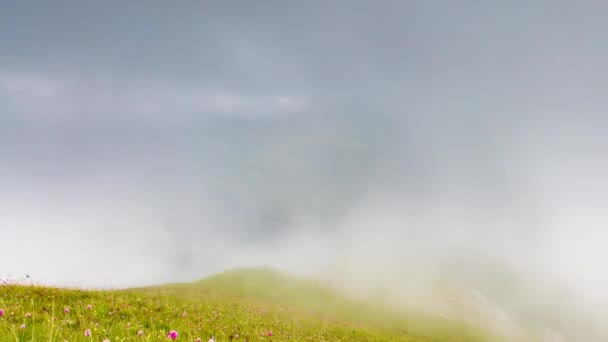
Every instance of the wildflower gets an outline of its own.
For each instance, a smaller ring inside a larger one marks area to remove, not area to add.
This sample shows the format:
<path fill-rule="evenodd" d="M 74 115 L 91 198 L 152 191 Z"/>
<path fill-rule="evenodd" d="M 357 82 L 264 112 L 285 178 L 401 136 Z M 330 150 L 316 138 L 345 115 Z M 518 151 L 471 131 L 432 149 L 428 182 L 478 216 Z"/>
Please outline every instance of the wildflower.
<path fill-rule="evenodd" d="M 131 323 L 129 323 L 131 322 L 127 323 L 126 327 L 128 330 L 131 326 Z"/>
<path fill-rule="evenodd" d="M 91 306 L 90 304 L 86 306 L 87 311 L 88 310 L 92 310 L 92 304 Z"/>
<path fill-rule="evenodd" d="M 177 339 L 178 335 L 178 332 L 174 330 L 172 330 L 168 335 L 168 337 L 174 340 Z"/>
<path fill-rule="evenodd" d="M 32 314 L 28 312 L 28 313 L 25 314 L 26 319 L 27 318 L 29 318 L 33 315 Z"/>
<path fill-rule="evenodd" d="M 95 328 L 99 328 L 99 323 L 96 323 L 95 326 Z"/>
<path fill-rule="evenodd" d="M 139 336 L 143 336 L 144 333 L 143 330 L 139 330 L 137 334 Z"/>
<path fill-rule="evenodd" d="M 214 337 L 210 338 L 209 342 L 214 342 L 214 338 L 212 338 Z"/>
<path fill-rule="evenodd" d="M 185 318 L 186 318 L 188 314 L 187 313 L 185 310 L 182 314 L 182 317 Z"/>
<path fill-rule="evenodd" d="M 110 342 L 110 340 L 109 339 L 105 339 L 105 340 L 102 341 L 104 342 Z"/>
<path fill-rule="evenodd" d="M 273 334 L 270 330 L 268 333 L 269 338 L 270 337 L 274 335 Z"/>
<path fill-rule="evenodd" d="M 20 329 L 25 329 L 26 327 L 26 325 L 25 324 L 21 324 Z"/>
<path fill-rule="evenodd" d="M 86 329 L 84 332 L 84 336 L 87 337 L 91 336 L 91 332 L 90 329 Z"/>
<path fill-rule="evenodd" d="M 2 309 L 0 309 L 0 317 L 4 316 L 5 311 Z"/>
<path fill-rule="evenodd" d="M 201 342 L 202 341 L 200 337 L 199 336 L 196 340 L 196 342 Z"/>
<path fill-rule="evenodd" d="M 70 312 L 70 310 L 67 306 L 65 309 L 64 307 L 64 312 L 65 314 L 69 314 Z"/>

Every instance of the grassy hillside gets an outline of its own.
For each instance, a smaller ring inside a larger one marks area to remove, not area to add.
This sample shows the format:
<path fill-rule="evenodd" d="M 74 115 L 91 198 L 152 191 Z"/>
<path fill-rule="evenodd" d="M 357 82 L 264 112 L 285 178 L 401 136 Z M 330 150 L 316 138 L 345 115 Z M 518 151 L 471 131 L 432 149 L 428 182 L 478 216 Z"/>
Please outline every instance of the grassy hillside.
<path fill-rule="evenodd" d="M 443 320 L 437 317 L 414 317 L 387 310 L 373 303 L 357 302 L 310 281 L 269 269 L 257 268 L 231 271 L 194 283 L 111 291 L 91 291 L 12 285 L 0 286 L 0 310 L 4 311 L 0 319 L 0 342 L 13 341 L 166 341 L 171 330 L 178 333 L 177 341 L 208 341 L 212 336 L 218 341 L 464 341 L 470 342 L 487 340 L 478 332 L 462 324 Z"/>

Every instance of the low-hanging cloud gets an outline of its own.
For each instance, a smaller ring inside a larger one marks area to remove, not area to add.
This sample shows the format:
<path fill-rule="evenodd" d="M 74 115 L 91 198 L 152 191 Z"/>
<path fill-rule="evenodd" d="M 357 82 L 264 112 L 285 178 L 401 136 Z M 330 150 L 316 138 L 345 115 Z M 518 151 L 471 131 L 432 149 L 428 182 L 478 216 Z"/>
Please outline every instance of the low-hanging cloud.
<path fill-rule="evenodd" d="M 381 293 L 396 302 L 449 314 L 434 286 L 438 282 L 485 299 L 511 333 L 534 321 L 559 338 L 601 340 L 606 334 L 600 323 L 608 303 L 604 245 L 608 240 L 602 226 L 608 220 L 603 208 L 608 192 L 604 107 L 608 51 L 600 43 L 606 25 L 599 8 L 554 4 L 456 4 L 336 2 L 331 4 L 312 2 L 287 6 L 282 3 L 234 4 L 207 2 L 175 5 L 70 3 L 68 13 L 54 11 L 60 5 L 32 7 L 22 2 L 10 2 L 0 16 L 0 29 L 14 34 L 0 36 L 4 50 L 0 66 L 0 233 L 4 258 L 0 258 L 0 276 L 18 277 L 26 273 L 39 282 L 88 286 L 129 286 L 196 279 L 232 267 L 266 264 L 305 274 L 321 275 L 325 282 L 360 296 Z"/>

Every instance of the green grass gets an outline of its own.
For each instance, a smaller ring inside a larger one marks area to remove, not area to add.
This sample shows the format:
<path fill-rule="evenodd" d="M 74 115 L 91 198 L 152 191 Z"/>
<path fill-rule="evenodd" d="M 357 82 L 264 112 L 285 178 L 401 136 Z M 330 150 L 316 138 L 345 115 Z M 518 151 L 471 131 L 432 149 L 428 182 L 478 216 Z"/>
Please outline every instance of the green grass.
<path fill-rule="evenodd" d="M 225 272 L 207 279 L 192 283 L 108 291 L 83 290 L 13 285 L 0 286 L 0 308 L 6 312 L 0 319 L 0 341 L 104 341 L 167 341 L 169 331 L 176 330 L 179 334 L 178 341 L 195 341 L 199 336 L 204 342 L 213 336 L 216 341 L 437 341 L 458 341 L 469 342 L 490 340 L 484 334 L 463 324 L 434 317 L 413 316 L 389 310 L 378 304 L 353 300 L 308 280 L 265 268 L 252 268 Z M 83 336 L 86 329 L 91 329 L 91 337 Z M 70 308 L 69 314 L 64 313 L 64 308 Z M 143 336 L 138 336 L 138 331 L 143 331 Z"/>

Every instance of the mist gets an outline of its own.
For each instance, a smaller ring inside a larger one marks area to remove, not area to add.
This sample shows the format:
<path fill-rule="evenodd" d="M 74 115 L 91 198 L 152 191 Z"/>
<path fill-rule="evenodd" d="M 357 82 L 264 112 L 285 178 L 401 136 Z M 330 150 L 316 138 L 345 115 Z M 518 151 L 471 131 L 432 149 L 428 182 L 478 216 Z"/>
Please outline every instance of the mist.
<path fill-rule="evenodd" d="M 59 1 L 52 4 L 4 1 L 0 17 L 0 278 L 19 278 L 26 274 L 39 283 L 91 287 L 123 287 L 195 280 L 234 267 L 267 265 L 316 278 L 359 297 L 382 294 L 398 305 L 445 312 L 435 287 L 437 282 L 479 293 L 508 319 L 511 334 L 534 323 L 565 341 L 583 335 L 588 342 L 608 337 L 601 323 L 608 306 L 607 233 L 608 173 L 606 97 L 608 49 L 604 43 L 604 4 L 514 2 L 510 4 L 346 1 L 293 3 L 273 2 L 116 2 Z"/>

